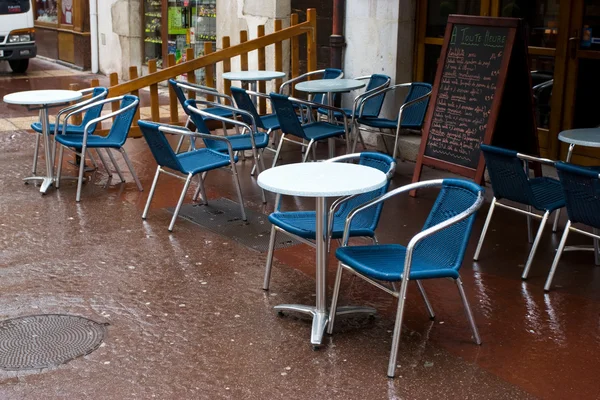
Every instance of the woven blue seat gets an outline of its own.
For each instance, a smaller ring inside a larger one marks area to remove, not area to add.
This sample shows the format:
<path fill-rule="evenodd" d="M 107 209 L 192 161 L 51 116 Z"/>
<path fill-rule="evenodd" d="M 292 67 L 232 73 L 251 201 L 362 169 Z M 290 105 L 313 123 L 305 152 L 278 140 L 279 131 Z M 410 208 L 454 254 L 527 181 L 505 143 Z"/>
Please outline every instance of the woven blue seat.
<path fill-rule="evenodd" d="M 595 264 L 600 266 L 600 178 L 598 169 L 578 166 L 557 161 L 556 166 L 565 200 L 568 217 L 557 251 L 545 284 L 544 290 L 549 291 L 569 234 L 572 231 L 579 233 L 592 238 L 594 244 L 593 251 Z M 592 228 L 592 232 L 582 230 L 573 226 L 573 224 L 582 224 Z"/>
<path fill-rule="evenodd" d="M 361 130 L 367 130 L 370 132 L 394 138 L 394 147 L 391 155 L 396 158 L 398 147 L 398 137 L 401 129 L 405 129 L 420 130 L 424 121 L 432 89 L 431 85 L 427 83 L 416 82 L 393 85 L 382 89 L 372 91 L 372 93 L 364 97 L 358 105 L 357 115 L 353 122 L 353 151 L 355 150 L 359 139 L 364 144 Z M 379 112 L 376 114 L 367 107 L 373 99 L 381 100 L 380 110 L 387 92 L 405 88 L 409 89 L 402 105 L 400 107 L 396 119 L 390 119 L 379 116 Z M 384 130 L 390 130 L 394 133 L 388 133 Z M 385 140 L 383 142 L 387 147 Z"/>
<path fill-rule="evenodd" d="M 291 135 L 308 142 L 305 149 L 306 153 L 302 161 L 306 161 L 312 147 L 316 141 L 337 137 L 345 136 L 347 142 L 347 134 L 346 125 L 342 126 L 325 122 L 314 122 L 304 125 L 301 124 L 294 108 L 294 103 L 309 106 L 314 104 L 295 99 L 291 100 L 288 96 L 272 93 L 270 95 L 272 105 L 277 116 L 282 134 L 277 149 L 272 166 L 276 165 L 284 141 L 286 141 L 300 144 L 304 146 L 302 142 L 286 139 L 286 135 Z"/>
<path fill-rule="evenodd" d="M 342 246 L 336 250 L 336 257 L 339 261 L 327 329 L 329 334 L 333 332 L 343 271 L 348 271 L 399 298 L 387 375 L 394 378 L 408 282 L 412 280 L 416 281 L 431 317 L 435 317 L 420 280 L 442 278 L 452 278 L 456 282 L 472 331 L 475 343 L 482 344 L 463 288 L 459 273 L 477 211 L 483 202 L 483 188 L 470 181 L 459 179 L 440 179 L 403 186 L 372 200 L 357 208 L 349 214 L 343 237 Z M 421 232 L 414 236 L 407 246 L 396 244 L 349 246 L 348 241 L 353 218 L 371 208 L 380 206 L 384 201 L 396 195 L 420 188 L 441 187 L 440 191 Z M 399 289 L 394 284 L 400 283 Z"/>
<path fill-rule="evenodd" d="M 233 173 L 233 177 L 237 192 L 241 210 L 242 219 L 246 220 L 243 200 L 236 167 L 237 157 L 233 156 L 233 151 L 229 145 L 227 153 L 206 148 L 198 149 L 179 154 L 175 153 L 165 136 L 166 133 L 204 138 L 212 135 L 196 132 L 192 132 L 185 128 L 177 127 L 140 120 L 138 123 L 144 137 L 158 165 L 147 202 L 142 215 L 143 220 L 147 218 L 150 205 L 161 173 L 165 173 L 185 180 L 185 184 L 176 207 L 168 229 L 172 232 L 177 217 L 192 179 L 195 175 L 200 174 L 198 191 L 194 195 L 193 200 L 197 199 L 199 192 L 202 192 L 203 202 L 207 204 L 206 194 L 204 188 L 204 182 L 207 172 L 226 166 L 230 166 Z M 219 140 L 227 144 L 229 140 L 225 137 L 218 137 L 215 141 Z M 185 178 L 177 174 L 183 174 Z"/>
<path fill-rule="evenodd" d="M 57 189 L 59 186 L 64 148 L 70 148 L 81 153 L 76 201 L 80 201 L 85 166 L 86 150 L 91 148 L 98 149 L 105 148 L 122 182 L 126 182 L 112 154 L 110 149 L 118 149 L 122 155 L 134 179 L 139 190 L 142 191 L 142 186 L 128 157 L 126 152 L 123 148 L 139 104 L 139 99 L 131 94 L 119 97 L 107 99 L 92 103 L 78 109 L 68 114 L 64 120 L 66 124 L 71 116 L 96 108 L 101 110 L 106 103 L 120 102 L 120 109 L 114 112 L 88 121 L 84 128 L 84 134 L 55 134 L 55 142 L 61 145 L 58 160 Z M 107 137 L 95 135 L 89 132 L 98 122 L 115 117 Z M 103 160 L 106 171 L 110 174 L 108 167 Z"/>
<path fill-rule="evenodd" d="M 328 233 L 330 239 L 342 239 L 346 218 L 354 208 L 383 194 L 387 191 L 390 181 L 393 176 L 396 164 L 392 158 L 384 154 L 372 152 L 364 152 L 362 153 L 342 156 L 327 160 L 324 162 L 357 162 L 361 165 L 368 166 L 379 170 L 387 175 L 387 183 L 383 187 L 367 193 L 340 199 L 333 203 L 329 212 Z M 282 233 L 294 237 L 308 240 L 311 245 L 316 238 L 316 211 L 280 211 L 278 202 L 275 211 L 268 217 L 272 225 L 263 289 L 268 290 L 276 235 Z M 375 231 L 380 217 L 383 204 L 364 211 L 354 218 L 349 235 L 353 237 L 369 237 L 376 241 Z"/>
<path fill-rule="evenodd" d="M 529 241 L 532 242 L 531 217 L 541 218 L 541 222 L 530 252 L 521 279 L 526 279 L 529 273 L 536 250 L 542 235 L 547 220 L 552 212 L 565 206 L 565 202 L 559 180 L 547 177 L 530 178 L 525 171 L 527 161 L 535 161 L 554 166 L 553 161 L 520 154 L 512 150 L 481 144 L 481 150 L 485 159 L 494 195 L 474 257 L 477 261 L 496 205 L 508 209 L 527 215 Z M 524 205 L 528 209 L 524 210 L 502 204 L 500 200 L 507 200 Z M 533 208 L 544 213 L 542 217 L 530 211 Z"/>

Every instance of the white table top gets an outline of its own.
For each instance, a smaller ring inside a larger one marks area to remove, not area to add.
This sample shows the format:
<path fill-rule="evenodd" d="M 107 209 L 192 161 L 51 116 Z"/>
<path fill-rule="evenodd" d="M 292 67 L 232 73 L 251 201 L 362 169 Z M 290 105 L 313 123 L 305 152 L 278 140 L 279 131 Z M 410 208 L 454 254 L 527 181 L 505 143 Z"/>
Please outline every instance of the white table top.
<path fill-rule="evenodd" d="M 256 71 L 247 71 L 227 72 L 222 74 L 222 78 L 230 80 L 251 81 L 266 81 L 279 78 L 283 78 L 287 75 L 283 72 L 275 71 L 265 71 L 260 70 Z"/>
<path fill-rule="evenodd" d="M 590 147 L 600 147 L 600 128 L 588 128 L 584 129 L 578 129 L 568 130 L 560 132 L 558 137 L 560 141 L 567 143 L 576 145 L 580 145 Z"/>
<path fill-rule="evenodd" d="M 337 162 L 313 162 L 309 163 L 298 163 L 279 166 L 266 170 L 259 175 L 257 182 L 259 186 L 266 190 L 279 194 L 307 197 L 331 197 L 344 196 L 365 193 L 380 188 L 386 184 L 387 179 L 385 174 L 379 170 L 367 166 Z"/>
<path fill-rule="evenodd" d="M 79 91 L 63 90 L 33 90 L 27 91 L 17 92 L 5 95 L 3 99 L 5 103 L 20 105 L 37 105 L 39 106 L 65 103 L 81 99 L 83 95 Z"/>
<path fill-rule="evenodd" d="M 346 92 L 364 87 L 366 84 L 364 81 L 352 79 L 321 79 L 319 80 L 314 80 L 301 82 L 295 85 L 295 89 L 305 92 L 312 93 L 321 93 Z"/>

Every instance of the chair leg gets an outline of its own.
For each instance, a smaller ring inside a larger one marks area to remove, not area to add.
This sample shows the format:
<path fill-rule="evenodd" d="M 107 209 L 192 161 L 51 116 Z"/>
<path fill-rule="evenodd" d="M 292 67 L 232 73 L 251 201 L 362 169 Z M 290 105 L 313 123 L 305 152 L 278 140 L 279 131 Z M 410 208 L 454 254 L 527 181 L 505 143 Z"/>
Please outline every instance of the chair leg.
<path fill-rule="evenodd" d="M 273 225 L 271 229 L 267 258 L 266 263 L 264 280 L 263 285 L 263 290 L 269 290 L 271 274 L 272 263 L 274 250 L 277 231 L 276 227 Z"/>
<path fill-rule="evenodd" d="M 183 144 L 183 142 L 186 136 L 185 135 L 181 135 L 178 142 L 177 147 L 176 145 L 175 153 L 178 154 Z"/>
<path fill-rule="evenodd" d="M 398 145 L 399 133 L 401 132 L 398 130 L 396 130 L 395 138 L 394 143 L 393 153 L 392 157 L 395 161 L 397 155 Z"/>
<path fill-rule="evenodd" d="M 527 222 L 528 238 L 528 242 L 531 244 L 533 241 L 532 220 L 532 217 L 529 215 L 527 215 Z M 527 210 L 528 212 L 532 212 L 532 208 L 531 206 L 527 206 Z"/>
<path fill-rule="evenodd" d="M 240 202 L 240 208 L 242 219 L 243 221 L 247 221 L 247 218 L 244 207 L 244 203 L 238 174 L 237 169 L 235 163 L 232 158 L 231 162 L 231 166 L 232 174 L 237 193 L 239 204 Z"/>
<path fill-rule="evenodd" d="M 88 148 L 88 153 L 87 155 L 91 162 L 94 167 L 94 169 L 98 169 L 98 165 L 90 150 Z"/>
<path fill-rule="evenodd" d="M 433 320 L 435 319 L 435 314 L 430 302 L 429 301 L 422 283 L 419 279 L 416 282 L 420 293 L 423 299 L 427 309 L 430 319 Z"/>
<path fill-rule="evenodd" d="M 302 162 L 306 162 L 310 153 L 311 148 L 314 142 L 315 141 L 311 139 L 308 144 L 305 150 L 305 154 L 303 158 Z"/>
<path fill-rule="evenodd" d="M 403 317 L 407 288 L 409 280 L 407 279 L 402 280 L 400 291 L 398 295 L 398 305 L 394 329 L 392 341 L 392 345 L 388 367 L 387 376 L 392 379 L 395 375 L 395 372 L 397 356 L 402 325 Z"/>
<path fill-rule="evenodd" d="M 481 345 L 482 343 L 472 312 L 464 290 L 462 281 L 459 276 L 455 281 L 457 285 L 459 293 L 460 294 L 464 309 L 471 328 L 474 340 L 476 344 Z"/>
<path fill-rule="evenodd" d="M 178 202 L 175 209 L 174 214 L 170 223 L 168 230 L 171 232 L 173 231 L 174 225 L 179 212 L 185 198 L 188 189 L 192 178 L 194 176 L 190 173 L 187 178 L 182 191 Z"/>
<path fill-rule="evenodd" d="M 285 136 L 286 135 L 282 132 L 280 140 L 276 150 L 272 165 L 272 167 L 275 167 L 278 160 L 281 149 L 284 141 Z"/>
<path fill-rule="evenodd" d="M 561 209 L 558 209 L 556 212 L 552 229 L 552 232 L 557 232 L 558 225 L 561 212 Z"/>
<path fill-rule="evenodd" d="M 126 152 L 123 148 L 120 148 L 119 150 L 128 167 L 129 170 L 140 192 L 143 191 L 143 188 L 140 181 L 128 156 Z"/>
<path fill-rule="evenodd" d="M 114 167 L 122 183 L 126 182 L 125 181 L 125 179 L 114 157 L 110 148 L 106 148 L 106 151 L 108 155 L 110 160 Z"/>
<path fill-rule="evenodd" d="M 550 270 L 544 287 L 544 291 L 549 292 L 552 284 L 552 283 L 556 270 L 564 249 L 568 236 L 570 232 L 570 228 L 572 224 L 570 220 L 568 220 L 565 226 L 564 231 L 555 256 Z"/>
<path fill-rule="evenodd" d="M 159 176 L 161 171 L 161 167 L 159 166 L 158 166 L 156 171 L 150 191 L 144 210 L 142 215 L 142 219 L 146 219 L 153 196 L 155 191 Z"/>
<path fill-rule="evenodd" d="M 78 178 L 78 182 L 76 196 L 76 202 L 80 202 L 81 196 L 81 192 L 83 180 L 84 171 L 85 167 L 85 161 L 86 149 L 85 145 L 81 148 L 80 164 Z"/>
<path fill-rule="evenodd" d="M 546 211 L 543 217 L 539 227 L 530 252 L 528 259 L 526 263 L 524 271 L 522 275 L 523 280 L 527 279 L 537 247 L 541 238 L 545 226 L 550 213 L 549 211 Z"/>
<path fill-rule="evenodd" d="M 376 235 L 377 234 L 373 234 L 373 237 L 371 238 L 373 242 L 373 244 L 378 245 L 379 243 L 378 239 Z"/>
<path fill-rule="evenodd" d="M 594 257 L 595 265 L 598 266 L 600 265 L 600 252 L 599 254 L 600 248 L 600 242 L 598 239 L 594 238 Z M 600 232 L 597 228 L 593 228 L 593 233 L 598 236 Z"/>
<path fill-rule="evenodd" d="M 96 152 L 105 170 L 108 175 L 109 179 L 112 179 L 112 173 L 107 164 L 106 160 L 102 154 L 99 148 L 96 148 Z"/>
<path fill-rule="evenodd" d="M 473 258 L 476 262 L 478 260 L 483 243 L 490 223 L 494 210 L 497 199 L 494 197 L 491 203 L 481 235 Z"/>
<path fill-rule="evenodd" d="M 37 171 L 37 162 L 39 150 L 40 142 L 40 138 L 41 134 L 36 133 L 35 145 L 34 152 L 32 168 L 32 175 L 35 176 Z"/>
<path fill-rule="evenodd" d="M 197 201 L 199 195 L 201 195 L 203 204 L 206 205 L 208 204 L 206 192 L 205 193 L 204 181 L 207 174 L 207 172 L 203 172 L 202 174 L 198 175 L 199 179 L 199 184 L 197 189 L 193 197 L 192 201 Z"/>
<path fill-rule="evenodd" d="M 59 155 L 58 157 L 57 172 L 56 176 L 55 187 L 58 189 L 60 186 L 60 181 L 62 170 L 63 155 L 64 151 L 64 146 L 60 145 Z"/>
<path fill-rule="evenodd" d="M 340 289 L 343 270 L 342 263 L 338 261 L 338 267 L 333 291 L 331 307 L 330 306 L 329 319 L 327 325 L 327 333 L 331 335 L 333 331 L 335 320 Z"/>

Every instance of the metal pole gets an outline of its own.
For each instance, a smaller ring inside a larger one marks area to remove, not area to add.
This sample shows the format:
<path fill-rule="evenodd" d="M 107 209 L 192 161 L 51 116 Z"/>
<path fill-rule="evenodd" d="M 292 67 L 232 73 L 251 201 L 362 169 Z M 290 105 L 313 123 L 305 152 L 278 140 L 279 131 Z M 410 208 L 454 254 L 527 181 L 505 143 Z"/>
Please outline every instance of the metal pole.
<path fill-rule="evenodd" d="M 344 29 L 345 7 L 345 0 L 333 0 L 333 14 L 332 33 L 330 37 L 330 45 L 331 49 L 330 58 L 330 67 L 335 68 L 342 69 L 342 56 L 343 48 L 345 45 L 345 39 L 343 35 Z"/>

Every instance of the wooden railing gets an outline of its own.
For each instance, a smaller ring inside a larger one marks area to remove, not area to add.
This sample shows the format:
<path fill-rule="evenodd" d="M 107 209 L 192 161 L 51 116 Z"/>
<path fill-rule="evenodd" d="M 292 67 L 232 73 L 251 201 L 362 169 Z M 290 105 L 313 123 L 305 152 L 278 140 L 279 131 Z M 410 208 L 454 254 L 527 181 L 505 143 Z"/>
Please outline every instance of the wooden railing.
<path fill-rule="evenodd" d="M 316 9 L 308 9 L 306 22 L 298 23 L 298 14 L 292 14 L 289 28 L 282 29 L 282 20 L 274 20 L 274 32 L 266 35 L 264 25 L 258 26 L 256 39 L 248 40 L 248 31 L 240 31 L 239 44 L 231 46 L 230 37 L 226 36 L 222 38 L 221 50 L 213 51 L 212 43 L 205 43 L 203 56 L 196 58 L 193 49 L 187 49 L 185 62 L 176 65 L 174 54 L 169 54 L 167 68 L 157 71 L 156 60 L 148 60 L 148 75 L 139 76 L 137 67 L 133 66 L 129 71 L 129 81 L 119 83 L 119 76 L 115 72 L 109 75 L 109 96 L 113 97 L 131 93 L 138 96 L 141 89 L 149 88 L 150 96 L 150 119 L 157 122 L 161 120 L 159 104 L 159 96 L 158 85 L 168 80 L 185 74 L 189 82 L 196 83 L 195 71 L 204 67 L 205 73 L 205 82 L 207 86 L 215 87 L 214 74 L 217 63 L 222 63 L 222 72 L 229 72 L 231 68 L 231 58 L 240 57 L 240 64 L 241 70 L 248 70 L 248 58 L 250 52 L 256 51 L 258 69 L 263 71 L 266 67 L 266 47 L 274 45 L 274 69 L 279 71 L 283 70 L 283 41 L 290 40 L 290 78 L 298 76 L 300 71 L 299 48 L 299 37 L 306 34 L 307 50 L 306 70 L 311 71 L 316 70 L 317 55 L 316 38 Z M 169 87 L 169 113 L 168 122 L 172 124 L 181 124 L 178 102 L 174 92 Z M 130 132 L 130 137 L 139 137 L 140 133 L 137 124 L 140 111 Z M 263 113 L 266 109 L 265 99 L 261 98 L 259 102 L 259 112 Z M 225 79 L 224 84 L 224 91 L 229 94 L 231 83 Z M 260 81 L 258 90 L 264 93 L 266 89 L 266 82 Z M 283 82 L 279 78 L 276 82 L 276 88 Z M 98 85 L 98 81 L 94 80 L 92 86 Z M 140 103 L 142 108 L 146 102 L 142 100 Z M 118 109 L 118 103 L 112 106 Z"/>

